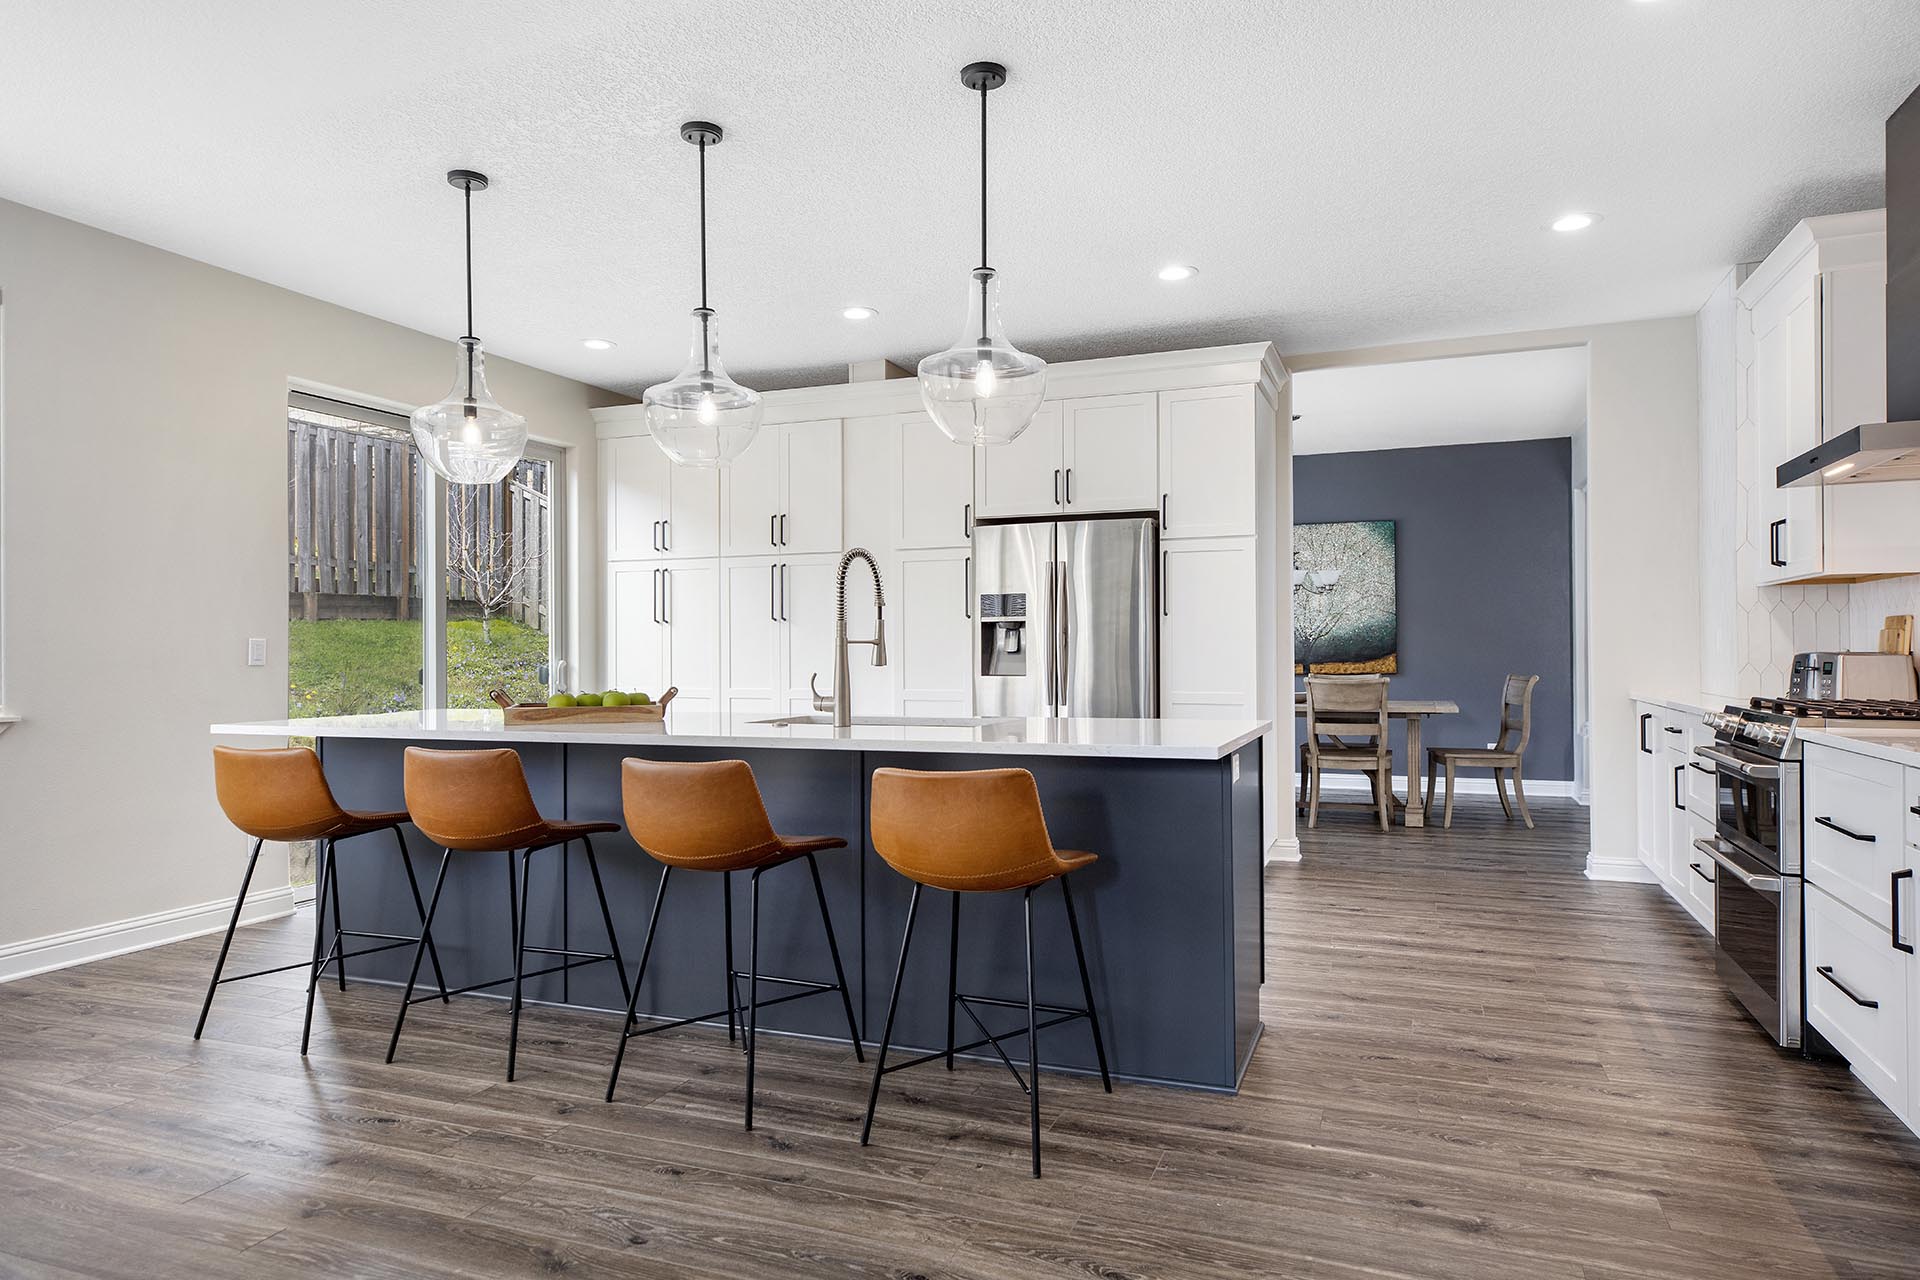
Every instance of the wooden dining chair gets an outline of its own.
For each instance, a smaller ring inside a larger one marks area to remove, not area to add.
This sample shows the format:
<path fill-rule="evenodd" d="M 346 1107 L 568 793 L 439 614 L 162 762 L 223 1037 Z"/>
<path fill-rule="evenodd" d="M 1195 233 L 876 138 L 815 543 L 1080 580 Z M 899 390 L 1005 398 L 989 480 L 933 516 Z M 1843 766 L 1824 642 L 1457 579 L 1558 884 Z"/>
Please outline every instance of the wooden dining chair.
<path fill-rule="evenodd" d="M 1446 795 L 1442 826 L 1450 828 L 1453 812 L 1456 770 L 1467 768 L 1490 768 L 1507 819 L 1512 820 L 1515 801 L 1527 829 L 1535 827 L 1523 791 L 1522 776 L 1523 758 L 1531 733 L 1531 700 L 1540 676 L 1508 675 L 1503 684 L 1499 737 L 1492 748 L 1432 747 L 1427 751 L 1427 796 L 1434 796 L 1436 773 L 1445 769 Z M 1510 772 L 1513 785 L 1513 802 L 1509 802 L 1505 782 Z"/>
<path fill-rule="evenodd" d="M 1371 777 L 1373 802 L 1343 807 L 1376 808 L 1382 831 L 1389 831 L 1393 799 L 1391 781 L 1392 757 L 1388 734 L 1388 678 L 1376 675 L 1344 676 L 1308 676 L 1306 680 L 1306 738 L 1300 749 L 1300 764 L 1307 805 L 1307 826 L 1317 826 L 1322 772 L 1363 772 Z"/>

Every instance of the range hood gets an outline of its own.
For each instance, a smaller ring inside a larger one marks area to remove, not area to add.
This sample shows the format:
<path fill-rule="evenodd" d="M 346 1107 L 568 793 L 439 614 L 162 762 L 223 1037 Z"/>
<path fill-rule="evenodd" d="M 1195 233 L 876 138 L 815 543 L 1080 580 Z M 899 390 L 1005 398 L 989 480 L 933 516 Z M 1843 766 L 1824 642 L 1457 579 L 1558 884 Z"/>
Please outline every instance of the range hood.
<path fill-rule="evenodd" d="M 1916 90 L 1886 122 L 1886 158 L 1888 265 L 1887 304 L 1887 422 L 1857 426 L 1776 467 L 1776 483 L 1780 487 L 1920 480 L 1920 90 Z"/>

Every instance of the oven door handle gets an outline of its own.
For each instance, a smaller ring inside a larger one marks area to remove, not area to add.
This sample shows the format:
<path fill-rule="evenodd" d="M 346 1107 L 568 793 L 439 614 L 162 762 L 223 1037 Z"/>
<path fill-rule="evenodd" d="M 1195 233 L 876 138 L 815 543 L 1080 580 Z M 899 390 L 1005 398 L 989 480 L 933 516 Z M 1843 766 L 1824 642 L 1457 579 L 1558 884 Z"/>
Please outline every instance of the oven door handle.
<path fill-rule="evenodd" d="M 1701 745 L 1695 747 L 1695 754 L 1709 760 L 1742 778 L 1752 780 L 1771 780 L 1780 778 L 1780 766 L 1776 764 L 1751 762 L 1711 745 Z"/>
<path fill-rule="evenodd" d="M 1701 837 L 1693 841 L 1694 847 L 1709 857 L 1719 866 L 1748 888 L 1765 893 L 1780 893 L 1783 887 L 1782 879 L 1777 876 L 1755 875 L 1747 871 L 1721 850 L 1717 842 L 1711 838 Z"/>

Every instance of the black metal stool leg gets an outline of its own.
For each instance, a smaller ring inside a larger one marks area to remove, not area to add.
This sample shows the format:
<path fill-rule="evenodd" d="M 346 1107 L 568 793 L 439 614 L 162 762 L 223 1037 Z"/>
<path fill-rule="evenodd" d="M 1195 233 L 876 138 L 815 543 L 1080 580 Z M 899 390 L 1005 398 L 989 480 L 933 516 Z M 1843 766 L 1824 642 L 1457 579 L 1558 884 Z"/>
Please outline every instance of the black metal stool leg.
<path fill-rule="evenodd" d="M 836 982 L 841 994 L 851 1042 L 858 1062 L 864 1062 L 864 1054 L 833 928 L 821 878 L 813 855 L 808 853 L 806 859 L 820 908 L 834 970 Z"/>
<path fill-rule="evenodd" d="M 746 1038 L 747 1072 L 745 1110 L 745 1128 L 750 1132 L 753 1127 L 753 1107 L 757 1041 L 758 925 L 759 921 L 758 892 L 761 869 L 755 869 L 750 874 L 749 977 L 746 1017 Z"/>
<path fill-rule="evenodd" d="M 508 852 L 507 858 L 510 904 L 513 908 L 514 979 L 510 1008 L 510 1036 L 506 1078 L 510 1082 L 514 1080 L 517 1055 L 517 1041 L 522 999 L 527 901 L 530 896 L 528 890 L 530 849 L 521 854 L 520 873 L 517 882 L 513 865 L 513 851 Z"/>
<path fill-rule="evenodd" d="M 733 928 L 731 882 L 731 872 L 720 872 L 723 889 L 723 928 L 727 998 L 728 1039 L 731 1044 L 736 1040 L 736 995 L 733 975 L 734 969 Z"/>
<path fill-rule="evenodd" d="M 334 872 L 332 840 L 325 841 L 329 847 L 321 866 L 321 881 L 316 892 L 316 923 L 313 952 L 306 994 L 306 1002 L 300 1054 L 307 1056 L 316 994 L 323 966 L 322 932 L 318 919 L 320 904 L 326 900 Z"/>
<path fill-rule="evenodd" d="M 385 1060 L 390 1063 L 394 1060 L 398 1042 L 417 979 L 422 960 L 427 950 L 431 927 L 444 886 L 450 853 L 444 850 L 422 926 L 422 931 L 398 1013 Z"/>
<path fill-rule="evenodd" d="M 196 1040 L 201 1036 L 239 920 L 250 883 L 264 840 L 256 839 L 252 848 L 229 924 L 225 933 L 203 1004 L 193 1035 Z M 318 934 L 319 923 L 316 917 L 316 938 Z"/>
<path fill-rule="evenodd" d="M 631 1002 L 632 991 L 628 984 L 627 976 L 616 933 L 590 838 L 581 837 L 609 943 L 624 996 Z"/>
<path fill-rule="evenodd" d="M 916 882 L 912 891 L 902 941 L 901 951 L 884 1024 L 861 1137 L 861 1145 L 868 1146 L 881 1084 L 886 1068 L 886 1058 L 898 1005 L 922 886 Z"/>
<path fill-rule="evenodd" d="M 960 891 L 951 891 L 952 905 L 950 932 L 949 977 L 947 1012 L 947 1034 L 945 1064 L 947 1071 L 954 1070 L 955 1019 L 958 996 L 957 989 L 957 964 L 960 921 Z"/>
<path fill-rule="evenodd" d="M 1029 1057 L 1028 1092 L 1029 1096 L 1032 1155 L 1032 1177 L 1041 1177 L 1039 1081 L 1035 991 L 1035 975 L 1031 896 L 1033 888 L 1029 887 L 1023 893 L 1025 921 L 1027 975 L 1027 1009 Z"/>
<path fill-rule="evenodd" d="M 414 870 L 407 852 L 404 836 L 399 827 L 389 828 L 395 836 L 402 865 L 408 880 L 411 893 L 425 933 L 425 907 Z M 443 971 L 435 946 L 429 937 L 427 941 L 428 952 L 443 1003 L 450 1003 Z"/>
<path fill-rule="evenodd" d="M 327 877 L 331 886 L 329 897 L 331 905 L 334 947 L 337 954 L 336 971 L 339 989 L 344 992 L 347 988 L 347 976 L 345 962 L 345 944 L 337 874 L 331 874 Z M 325 846 L 325 857 L 329 873 L 333 871 L 336 847 L 330 839 Z"/>
<path fill-rule="evenodd" d="M 663 865 L 661 879 L 648 922 L 638 969 L 634 978 L 618 1045 L 605 1096 L 607 1102 L 612 1102 L 629 1036 L 629 1028 L 635 1023 L 637 1004 L 672 867 Z"/>
<path fill-rule="evenodd" d="M 1112 1085 L 1087 965 L 1068 878 L 1062 874 L 1060 881 L 1081 981 L 1089 1023 L 1092 1033 L 1104 1089 L 1107 1093 L 1112 1093 Z"/>

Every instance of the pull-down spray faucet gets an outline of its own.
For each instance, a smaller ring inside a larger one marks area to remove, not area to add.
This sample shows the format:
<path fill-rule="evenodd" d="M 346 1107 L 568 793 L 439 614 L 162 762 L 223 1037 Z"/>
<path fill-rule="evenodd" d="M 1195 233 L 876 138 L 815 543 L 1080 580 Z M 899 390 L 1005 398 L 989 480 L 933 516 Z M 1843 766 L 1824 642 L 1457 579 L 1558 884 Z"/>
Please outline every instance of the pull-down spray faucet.
<path fill-rule="evenodd" d="M 836 592 L 835 673 L 831 695 L 822 695 L 817 687 L 817 671 L 810 679 L 815 711 L 832 713 L 832 722 L 837 727 L 848 727 L 852 721 L 848 648 L 851 644 L 871 645 L 874 650 L 871 665 L 878 667 L 888 665 L 884 625 L 884 592 L 877 563 L 865 548 L 855 547 L 845 553 L 838 564 Z M 855 559 L 864 560 L 873 576 L 876 615 L 874 638 L 863 640 L 849 640 L 847 633 L 847 579 L 850 566 Z"/>

